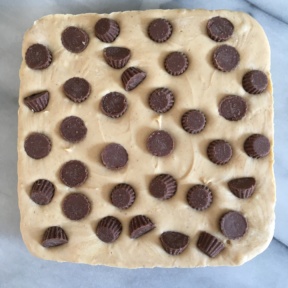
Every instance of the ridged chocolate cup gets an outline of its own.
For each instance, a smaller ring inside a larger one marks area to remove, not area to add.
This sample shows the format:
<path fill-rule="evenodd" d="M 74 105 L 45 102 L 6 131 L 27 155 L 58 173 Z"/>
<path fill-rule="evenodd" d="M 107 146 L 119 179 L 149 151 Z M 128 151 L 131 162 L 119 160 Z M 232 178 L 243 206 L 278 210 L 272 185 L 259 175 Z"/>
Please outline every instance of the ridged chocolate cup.
<path fill-rule="evenodd" d="M 120 69 L 124 67 L 128 62 L 131 56 L 131 52 L 130 49 L 123 47 L 108 47 L 103 50 L 103 55 L 106 62 L 109 66 L 115 69 Z"/>
<path fill-rule="evenodd" d="M 197 134 L 201 132 L 205 128 L 206 124 L 206 118 L 205 114 L 201 111 L 199 110 L 193 109 L 184 113 L 182 117 L 181 118 L 181 124 L 183 129 L 188 133 L 193 134 Z"/>
<path fill-rule="evenodd" d="M 243 178 L 238 178 L 230 180 L 228 183 L 229 190 L 237 197 L 241 199 L 245 199 L 250 198 L 253 194 L 255 190 L 255 187 L 256 183 L 255 178 L 251 177 L 241 177 Z"/>
<path fill-rule="evenodd" d="M 187 201 L 191 208 L 192 208 L 199 211 L 207 210 L 205 209 L 209 208 L 212 203 L 213 199 L 213 196 L 211 191 L 207 186 L 201 185 L 194 185 L 194 186 L 190 188 L 187 194 Z"/>
<path fill-rule="evenodd" d="M 151 109 L 157 113 L 165 113 L 169 111 L 173 106 L 175 101 L 175 98 L 172 91 L 171 91 L 167 88 L 158 88 L 153 91 L 152 92 L 149 97 L 149 105 Z"/>
<path fill-rule="evenodd" d="M 231 145 L 226 141 L 224 140 L 219 139 L 212 141 L 208 146 L 207 151 L 208 159 L 209 157 L 210 161 L 217 165 L 222 165 L 226 164 L 231 160 L 233 153 Z"/>
<path fill-rule="evenodd" d="M 197 242 L 197 246 L 203 253 L 212 258 L 216 257 L 225 247 L 223 243 L 219 239 L 212 235 L 206 232 L 201 232 Z"/>
<path fill-rule="evenodd" d="M 132 186 L 128 184 L 124 183 L 120 183 L 113 188 L 110 195 L 111 203 L 116 207 L 120 209 L 127 209 L 132 206 L 135 200 L 136 195 L 134 190 Z"/>
<path fill-rule="evenodd" d="M 53 183 L 48 180 L 44 179 L 39 179 L 33 183 L 30 194 L 31 201 L 32 200 L 39 205 L 46 205 L 50 203 L 51 202 L 54 195 L 55 189 L 55 185 L 54 187 Z"/>
<path fill-rule="evenodd" d="M 155 19 L 151 22 L 150 23 L 148 27 L 148 34 L 151 40 L 158 43 L 162 43 L 166 41 L 171 37 L 173 29 L 172 25 L 168 20 L 160 18 L 156 18 L 158 19 Z"/>
<path fill-rule="evenodd" d="M 167 200 L 174 196 L 177 190 L 177 183 L 175 179 L 171 175 L 167 174 L 161 174 L 152 179 L 150 183 L 149 188 L 151 195 L 160 200 Z"/>
<path fill-rule="evenodd" d="M 268 86 L 268 79 L 266 75 L 266 74 L 259 70 L 251 70 L 244 75 L 242 79 L 242 85 L 245 91 L 249 93 L 249 94 L 253 94 L 255 95 L 263 93 L 267 88 Z"/>
<path fill-rule="evenodd" d="M 271 146 L 270 143 L 269 139 L 265 136 L 261 134 L 253 134 L 247 138 L 244 143 L 244 149 L 247 155 L 253 158 L 257 159 L 266 157 L 269 154 Z"/>
<path fill-rule="evenodd" d="M 173 231 L 167 231 L 163 233 L 162 233 L 160 237 L 160 240 L 163 248 L 168 254 L 173 255 L 178 255 L 184 252 L 184 251 L 187 247 L 189 243 L 189 236 L 186 235 L 182 233 Z"/>
<path fill-rule="evenodd" d="M 134 217 L 133 217 L 130 222 L 129 227 L 130 238 L 135 239 L 140 237 L 155 228 L 155 224 L 151 221 L 151 219 L 144 215 L 138 215 Z"/>
<path fill-rule="evenodd" d="M 112 216 L 108 216 L 103 218 L 99 221 L 99 222 L 96 229 L 96 234 L 100 240 L 106 243 L 111 243 L 117 240 L 120 235 L 122 231 L 122 225 L 120 221 L 116 218 Z"/>
<path fill-rule="evenodd" d="M 208 36 L 213 40 L 217 42 L 222 42 L 228 40 L 232 35 L 234 31 L 234 25 L 226 18 L 217 16 L 212 18 L 207 22 L 207 24 L 206 28 Z"/>
<path fill-rule="evenodd" d="M 25 56 L 25 60 L 28 67 L 32 69 L 39 70 L 45 69 L 49 67 L 52 61 L 52 54 L 50 50 L 45 46 L 41 44 L 37 43 L 32 45 L 27 49 Z"/>
<path fill-rule="evenodd" d="M 140 69 L 136 67 L 129 67 L 123 72 L 121 78 L 124 88 L 126 91 L 130 91 L 136 88 L 146 77 L 146 72 L 145 72 Z"/>
<path fill-rule="evenodd" d="M 181 52 L 175 51 L 177 52 L 172 52 L 166 56 L 165 60 L 164 61 L 164 65 L 166 72 L 173 76 L 179 76 L 183 74 L 188 68 L 189 64 L 189 61 L 187 55 L 182 52 Z"/>
<path fill-rule="evenodd" d="M 95 36 L 100 40 L 103 42 L 108 43 L 114 42 L 120 33 L 120 28 L 117 22 L 114 20 L 107 18 L 103 18 L 99 20 L 98 21 L 95 25 L 94 32 L 95 30 Z"/>
<path fill-rule="evenodd" d="M 48 248 L 62 245 L 67 243 L 68 242 L 68 238 L 65 232 L 61 227 L 57 226 L 54 226 L 47 228 L 46 231 L 45 230 L 41 243 L 43 247 Z"/>
<path fill-rule="evenodd" d="M 47 91 L 41 91 L 43 92 L 36 93 L 31 95 L 24 98 L 24 104 L 33 112 L 40 112 L 44 110 L 47 106 L 49 102 L 49 92 Z"/>

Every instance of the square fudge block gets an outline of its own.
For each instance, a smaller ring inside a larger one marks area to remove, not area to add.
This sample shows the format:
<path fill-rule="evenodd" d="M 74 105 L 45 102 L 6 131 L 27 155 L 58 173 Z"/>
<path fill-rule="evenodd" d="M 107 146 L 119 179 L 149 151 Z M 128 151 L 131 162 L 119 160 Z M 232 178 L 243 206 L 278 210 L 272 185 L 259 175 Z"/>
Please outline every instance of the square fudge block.
<path fill-rule="evenodd" d="M 143 11 L 116 12 L 111 14 L 49 15 L 37 21 L 24 37 L 20 75 L 18 142 L 18 189 L 22 236 L 27 247 L 32 254 L 44 259 L 131 268 L 142 267 L 186 267 L 239 265 L 251 259 L 266 249 L 272 238 L 274 229 L 275 185 L 273 171 L 273 102 L 270 72 L 270 48 L 264 32 L 260 25 L 247 14 L 222 10 L 216 11 L 194 10 L 153 10 Z"/>

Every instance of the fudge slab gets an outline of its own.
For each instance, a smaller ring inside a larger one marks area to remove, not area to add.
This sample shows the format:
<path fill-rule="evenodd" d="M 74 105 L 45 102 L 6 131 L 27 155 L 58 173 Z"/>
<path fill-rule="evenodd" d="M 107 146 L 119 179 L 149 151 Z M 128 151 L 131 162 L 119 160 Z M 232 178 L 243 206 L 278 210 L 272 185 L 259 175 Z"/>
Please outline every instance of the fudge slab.
<path fill-rule="evenodd" d="M 50 15 L 37 20 L 25 34 L 22 50 L 23 61 L 20 72 L 20 81 L 18 140 L 18 190 L 22 237 L 29 251 L 36 256 L 44 259 L 133 268 L 140 267 L 195 267 L 204 266 L 239 265 L 251 259 L 266 249 L 272 239 L 274 227 L 275 185 L 273 171 L 273 109 L 272 86 L 270 74 L 270 48 L 263 29 L 255 20 L 245 13 L 221 10 L 217 11 L 193 10 L 151 10 L 142 11 L 117 12 L 108 14 Z M 79 221 L 73 221 L 67 218 L 62 211 L 63 199 L 72 192 L 80 192 L 87 196 L 91 203 L 91 210 L 88 216 Z M 230 210 L 240 212 L 247 220 L 248 228 L 244 236 L 236 240 L 230 240 L 220 231 L 219 222 L 222 215 Z M 60 179 L 59 173 L 63 164 L 70 160 L 80 160 L 87 166 L 89 173 L 87 181 L 78 188 L 69 188 Z M 232 94 L 240 96 L 246 100 L 248 108 L 245 117 L 238 121 L 228 121 L 219 115 L 218 106 L 223 96 Z M 129 159 L 125 168 L 116 171 L 107 169 L 101 162 L 100 154 L 105 145 L 113 142 L 121 144 L 128 151 Z M 214 68 L 211 58 L 214 49 L 223 43 L 236 48 L 241 58 L 237 67 L 230 72 L 222 72 Z M 150 154 L 146 146 L 147 137 L 155 130 L 165 130 L 173 137 L 175 146 L 171 154 L 165 157 L 156 157 Z M 171 199 L 162 201 L 149 194 L 149 182 L 157 175 L 163 173 L 171 174 L 177 180 L 177 192 Z M 116 119 L 109 118 L 101 111 L 100 102 L 103 96 L 114 90 L 127 96 L 128 108 L 124 115 Z M 52 143 L 51 151 L 47 157 L 36 160 L 27 155 L 24 148 L 25 139 L 32 132 L 43 133 L 49 137 Z M 73 144 L 64 140 L 59 131 L 62 120 L 69 116 L 81 117 L 87 128 L 87 135 L 83 141 Z M 85 30 L 89 37 L 88 47 L 80 53 L 71 53 L 61 43 L 61 33 L 69 26 L 75 26 Z M 30 69 L 24 61 L 27 48 L 36 43 L 44 44 L 52 53 L 52 63 L 48 68 L 41 70 Z M 63 94 L 63 83 L 73 77 L 85 78 L 91 85 L 91 94 L 83 103 L 74 103 Z M 213 194 L 213 202 L 207 210 L 199 211 L 191 208 L 186 201 L 187 190 L 195 184 L 207 185 Z M 95 234 L 97 223 L 105 216 L 114 216 L 122 222 L 123 229 L 118 239 L 112 243 L 104 243 Z M 207 21 L 216 16 L 227 18 L 234 26 L 234 32 L 226 42 L 218 43 L 208 37 L 206 29 Z M 244 140 L 254 133 L 264 134 L 269 140 L 272 147 L 269 155 L 261 159 L 249 158 L 243 148 Z M 173 91 L 175 102 L 171 110 L 163 114 L 158 114 L 149 107 L 148 98 L 153 89 L 166 87 Z M 129 183 L 135 190 L 136 196 L 134 205 L 125 210 L 120 210 L 111 204 L 110 191 L 118 183 Z M 214 139 L 224 139 L 231 144 L 233 152 L 231 160 L 225 165 L 216 165 L 209 160 L 206 152 L 208 144 Z M 167 231 L 176 231 L 189 236 L 188 247 L 179 255 L 168 255 L 161 246 L 160 235 Z M 259 95 L 250 95 L 242 88 L 242 78 L 245 73 L 254 69 L 263 71 L 268 76 L 268 88 Z M 30 199 L 31 186 L 36 180 L 45 178 L 55 185 L 55 195 L 49 205 L 38 205 Z M 181 126 L 181 117 L 188 109 L 200 109 L 206 116 L 207 122 L 204 131 L 195 135 L 187 133 Z M 103 49 L 112 45 L 131 49 L 131 59 L 123 69 L 114 69 L 107 65 L 103 56 Z M 121 32 L 113 43 L 105 43 L 95 37 L 94 28 L 97 21 L 105 17 L 117 21 Z M 171 22 L 173 29 L 171 37 L 163 43 L 157 43 L 151 40 L 147 33 L 148 24 L 156 18 L 165 18 Z M 238 177 L 255 177 L 256 185 L 253 195 L 247 199 L 239 199 L 228 190 L 227 182 Z M 172 76 L 165 71 L 164 60 L 168 54 L 175 51 L 186 53 L 189 61 L 188 69 L 181 76 Z M 197 241 L 202 230 L 210 233 L 221 241 L 226 248 L 214 258 L 209 257 L 197 248 Z M 64 229 L 69 240 L 65 245 L 46 249 L 41 243 L 44 232 L 49 226 L 59 226 Z M 148 233 L 136 239 L 129 238 L 129 222 L 135 215 L 147 215 L 156 226 Z M 121 78 L 124 69 L 134 66 L 146 72 L 146 79 L 137 87 L 129 92 L 124 89 Z M 25 97 L 46 90 L 50 93 L 49 103 L 44 111 L 33 113 L 23 102 Z"/>

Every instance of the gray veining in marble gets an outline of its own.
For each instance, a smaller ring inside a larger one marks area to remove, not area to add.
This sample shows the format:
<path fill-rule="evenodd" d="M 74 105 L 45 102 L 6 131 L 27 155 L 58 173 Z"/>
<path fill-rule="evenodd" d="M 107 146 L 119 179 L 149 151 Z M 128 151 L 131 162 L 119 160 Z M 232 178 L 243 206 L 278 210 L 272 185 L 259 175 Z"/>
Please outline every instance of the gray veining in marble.
<path fill-rule="evenodd" d="M 288 166 L 288 155 L 286 147 L 288 131 L 288 99 L 287 95 L 288 45 L 288 0 L 282 0 L 180 0 L 176 1 L 154 0 L 117 0 L 113 1 L 105 0 L 42 0 L 0 0 L 0 92 L 0 129 L 1 134 L 0 141 L 0 247 L 0 288 L 69 287 L 172 287 L 223 288 L 228 287 L 264 287 L 283 288 L 288 287 L 288 234 L 287 230 L 288 214 L 288 194 L 286 190 L 288 186 L 287 174 Z M 45 15 L 53 13 L 70 13 L 75 14 L 89 12 L 106 12 L 156 8 L 168 9 L 179 8 L 229 9 L 245 11 L 257 19 L 263 27 L 269 39 L 272 53 L 272 75 L 274 84 L 275 114 L 275 172 L 277 187 L 276 221 L 275 238 L 267 250 L 262 254 L 241 267 L 231 268 L 224 267 L 216 268 L 181 269 L 148 269 L 132 270 L 63 263 L 58 263 L 40 260 L 29 254 L 22 241 L 19 229 L 19 217 L 16 186 L 17 173 L 16 166 L 17 160 L 16 149 L 17 127 L 18 92 L 19 85 L 18 72 L 21 61 L 21 43 L 24 32 L 32 25 L 33 21 Z"/>

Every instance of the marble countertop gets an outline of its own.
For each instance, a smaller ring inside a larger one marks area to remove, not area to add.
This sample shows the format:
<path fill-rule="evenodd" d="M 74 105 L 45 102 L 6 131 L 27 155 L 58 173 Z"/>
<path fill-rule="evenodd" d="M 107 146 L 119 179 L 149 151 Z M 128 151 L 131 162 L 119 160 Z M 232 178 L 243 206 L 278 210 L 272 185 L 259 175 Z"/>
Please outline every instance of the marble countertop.
<path fill-rule="evenodd" d="M 285 143 L 288 133 L 288 114 L 287 79 L 288 59 L 287 55 L 288 47 L 288 0 L 282 0 L 190 0 L 117 0 L 113 1 L 105 0 L 49 0 L 38 1 L 34 0 L 0 0 L 0 69 L 1 73 L 0 82 L 0 121 L 1 125 L 0 156 L 1 169 L 0 178 L 1 185 L 0 192 L 0 288 L 21 287 L 31 288 L 36 287 L 103 287 L 107 288 L 126 287 L 222 287 L 266 287 L 281 288 L 288 287 L 287 269 L 288 265 L 288 234 L 287 230 L 288 214 L 288 193 L 284 187 L 288 187 L 288 156 Z M 70 13 L 75 14 L 89 12 L 95 12 L 100 13 L 127 10 L 155 9 L 156 8 L 168 9 L 177 8 L 227 9 L 243 11 L 248 13 L 258 20 L 263 27 L 270 42 L 272 54 L 272 77 L 274 84 L 275 132 L 275 172 L 277 188 L 276 223 L 274 238 L 269 247 L 266 251 L 251 261 L 239 267 L 200 268 L 196 269 L 141 269 L 137 270 L 119 269 L 100 266 L 96 267 L 86 265 L 66 263 L 57 263 L 38 259 L 29 254 L 23 243 L 19 229 L 19 215 L 17 199 L 17 159 L 16 150 L 18 95 L 19 83 L 18 72 L 21 61 L 21 43 L 24 32 L 32 25 L 33 21 L 45 15 L 55 13 Z"/>

